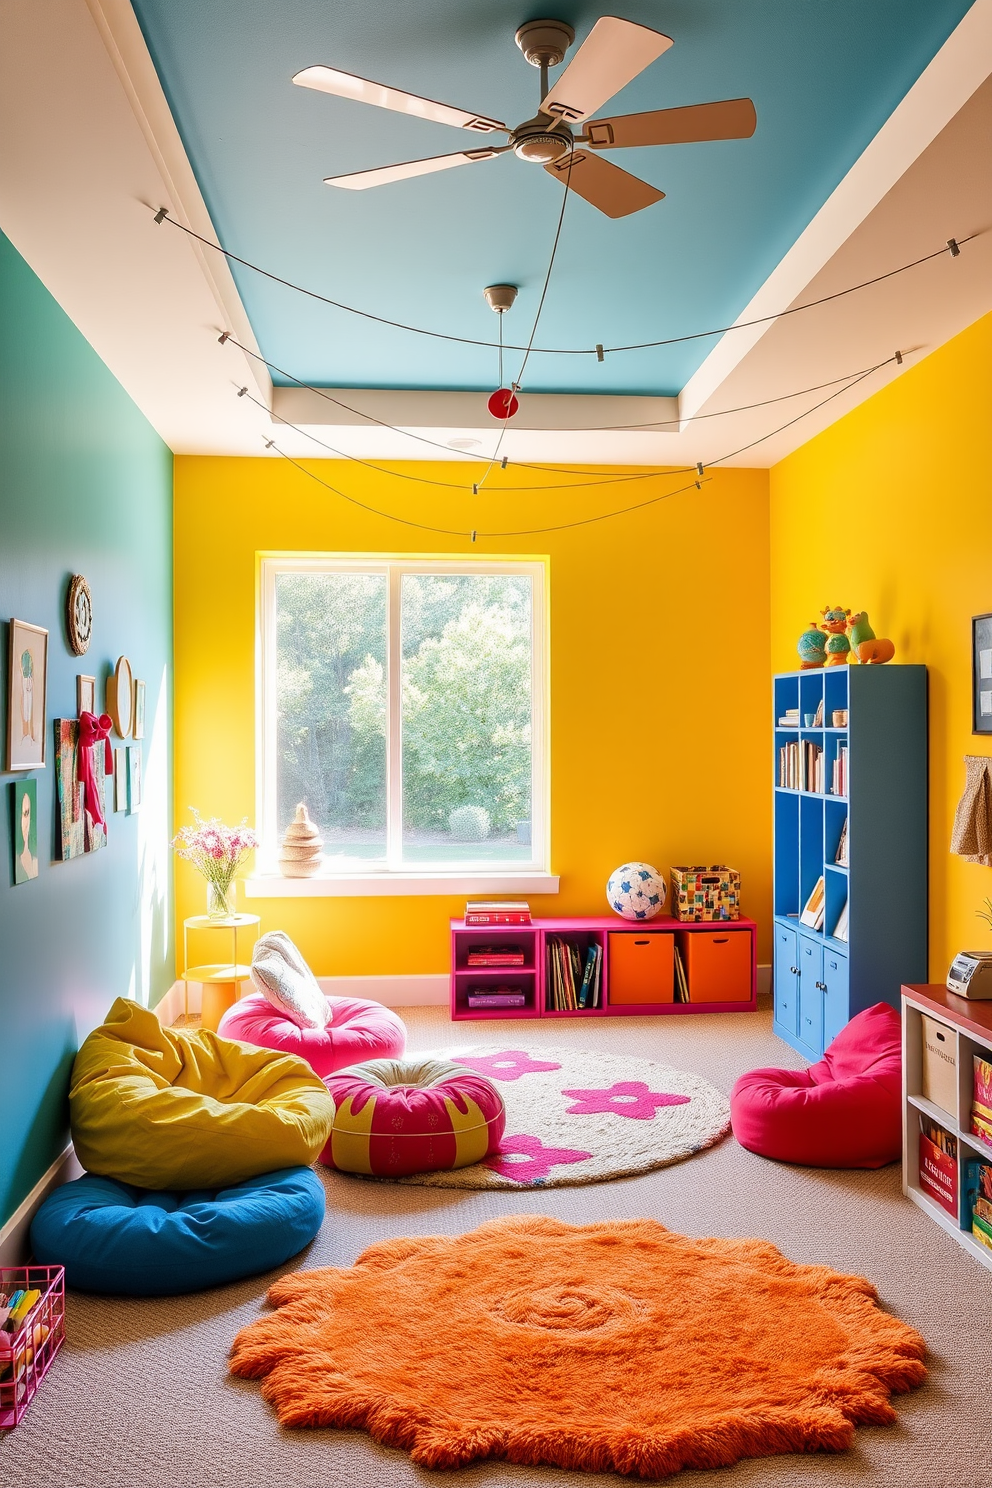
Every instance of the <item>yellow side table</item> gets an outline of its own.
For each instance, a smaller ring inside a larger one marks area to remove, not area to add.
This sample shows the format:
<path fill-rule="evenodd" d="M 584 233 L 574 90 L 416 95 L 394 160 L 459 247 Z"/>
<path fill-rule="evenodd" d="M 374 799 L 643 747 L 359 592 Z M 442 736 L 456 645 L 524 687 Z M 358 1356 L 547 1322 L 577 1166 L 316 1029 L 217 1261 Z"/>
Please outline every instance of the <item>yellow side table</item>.
<path fill-rule="evenodd" d="M 238 1000 L 240 983 L 250 979 L 250 966 L 238 962 L 238 932 L 249 927 L 255 927 L 255 940 L 261 917 L 251 914 L 236 914 L 227 917 L 194 916 L 184 920 L 183 969 L 185 1022 L 188 1022 L 188 985 L 190 981 L 202 983 L 201 1026 L 216 1031 L 223 1014 Z M 221 930 L 228 931 L 231 936 L 231 962 L 189 965 L 188 936 L 190 931 Z"/>

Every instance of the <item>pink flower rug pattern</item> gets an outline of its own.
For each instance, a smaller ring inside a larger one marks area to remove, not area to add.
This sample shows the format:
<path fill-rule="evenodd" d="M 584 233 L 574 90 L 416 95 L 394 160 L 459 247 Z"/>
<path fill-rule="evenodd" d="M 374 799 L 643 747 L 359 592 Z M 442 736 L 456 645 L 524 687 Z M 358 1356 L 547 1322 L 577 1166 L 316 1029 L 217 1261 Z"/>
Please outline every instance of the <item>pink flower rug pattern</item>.
<path fill-rule="evenodd" d="M 512 1043 L 439 1051 L 495 1083 L 506 1105 L 506 1131 L 499 1151 L 484 1162 L 458 1170 L 414 1175 L 395 1181 L 414 1186 L 511 1190 L 597 1182 L 639 1173 L 680 1161 L 720 1140 L 731 1127 L 728 1099 L 700 1075 L 644 1059 L 565 1049 L 524 1049 Z"/>

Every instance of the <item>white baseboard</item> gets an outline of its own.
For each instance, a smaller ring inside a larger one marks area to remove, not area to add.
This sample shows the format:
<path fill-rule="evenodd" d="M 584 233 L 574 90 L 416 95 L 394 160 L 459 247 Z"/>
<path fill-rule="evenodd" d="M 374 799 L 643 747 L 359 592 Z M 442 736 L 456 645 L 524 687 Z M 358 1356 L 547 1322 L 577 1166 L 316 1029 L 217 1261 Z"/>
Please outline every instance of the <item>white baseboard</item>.
<path fill-rule="evenodd" d="M 359 998 L 375 1001 L 391 1008 L 432 1005 L 448 1006 L 449 1002 L 449 976 L 445 973 L 433 974 L 379 975 L 344 977 L 317 977 L 318 982 L 326 995 Z"/>
<path fill-rule="evenodd" d="M 385 975 L 317 977 L 318 983 L 327 996 L 359 998 L 378 1002 L 390 1008 L 433 1005 L 447 1006 L 449 1002 L 449 979 L 446 973 L 433 974 Z M 153 1009 L 164 1026 L 173 1026 L 187 1009 L 183 981 L 177 981 Z M 188 997 L 188 1012 L 192 1015 L 200 1013 L 202 984 L 190 981 Z"/>
<path fill-rule="evenodd" d="M 36 1211 L 47 1196 L 54 1188 L 81 1175 L 83 1170 L 70 1143 L 63 1153 L 55 1160 L 0 1231 L 0 1266 L 15 1266 L 25 1264 L 29 1253 L 29 1233 L 30 1225 Z"/>

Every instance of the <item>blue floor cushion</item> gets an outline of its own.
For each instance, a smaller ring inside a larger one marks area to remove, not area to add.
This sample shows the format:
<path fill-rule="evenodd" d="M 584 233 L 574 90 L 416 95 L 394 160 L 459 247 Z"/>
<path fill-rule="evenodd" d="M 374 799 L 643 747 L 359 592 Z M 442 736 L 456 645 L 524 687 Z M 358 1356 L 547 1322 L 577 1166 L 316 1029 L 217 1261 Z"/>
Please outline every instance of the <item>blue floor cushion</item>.
<path fill-rule="evenodd" d="M 318 1232 L 326 1209 L 323 1185 L 309 1167 L 285 1168 L 217 1191 L 163 1192 L 145 1190 L 102 1176 L 87 1174 L 54 1190 L 38 1209 L 31 1226 L 31 1244 L 38 1263 L 64 1265 L 67 1284 L 79 1290 L 118 1295 L 149 1296 L 185 1293 L 224 1284 L 272 1269 L 298 1253 Z"/>

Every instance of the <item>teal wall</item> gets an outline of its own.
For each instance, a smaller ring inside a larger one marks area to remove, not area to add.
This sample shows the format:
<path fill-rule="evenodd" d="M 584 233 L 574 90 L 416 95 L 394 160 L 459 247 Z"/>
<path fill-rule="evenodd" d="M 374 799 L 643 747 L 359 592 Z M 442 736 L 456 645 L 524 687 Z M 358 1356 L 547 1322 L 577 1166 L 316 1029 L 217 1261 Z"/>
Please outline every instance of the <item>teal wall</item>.
<path fill-rule="evenodd" d="M 154 1004 L 174 979 L 169 838 L 171 820 L 172 572 L 172 456 L 140 411 L 5 237 L 0 233 L 0 718 L 3 745 L 0 768 L 6 765 L 8 620 L 13 616 L 49 629 L 47 767 L 37 770 L 40 872 L 36 880 L 13 885 L 11 774 L 0 776 L 0 1226 L 67 1144 L 67 1083 L 75 1049 L 119 995 Z M 56 804 L 51 730 L 54 717 L 75 716 L 76 674 L 96 674 L 98 709 L 103 707 L 105 677 L 121 653 L 147 685 L 143 805 L 134 815 L 110 814 L 107 847 L 66 863 L 54 861 Z M 80 658 L 69 652 L 62 618 L 68 578 L 74 572 L 86 576 L 93 594 L 94 626 L 90 649 Z"/>

